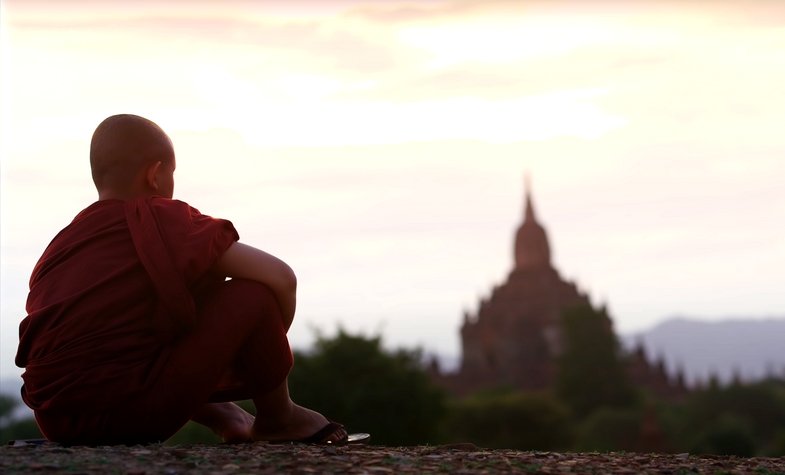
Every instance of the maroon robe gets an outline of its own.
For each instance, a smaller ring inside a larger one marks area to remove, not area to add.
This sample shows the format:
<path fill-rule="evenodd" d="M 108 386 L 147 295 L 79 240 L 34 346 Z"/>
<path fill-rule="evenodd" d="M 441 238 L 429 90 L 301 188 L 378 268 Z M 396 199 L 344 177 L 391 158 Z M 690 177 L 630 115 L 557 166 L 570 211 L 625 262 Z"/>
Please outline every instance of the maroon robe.
<path fill-rule="evenodd" d="M 269 390 L 282 382 L 291 366 L 291 355 L 275 297 L 261 284 L 241 280 L 227 281 L 209 270 L 238 236 L 230 221 L 211 218 L 180 201 L 155 197 L 128 201 L 100 200 L 79 213 L 73 221 L 52 240 L 32 273 L 27 307 L 28 316 L 22 321 L 16 364 L 25 368 L 22 398 L 33 410 L 45 436 L 65 443 L 136 443 L 165 439 L 180 427 L 197 407 L 209 401 L 252 397 L 255 392 Z"/>

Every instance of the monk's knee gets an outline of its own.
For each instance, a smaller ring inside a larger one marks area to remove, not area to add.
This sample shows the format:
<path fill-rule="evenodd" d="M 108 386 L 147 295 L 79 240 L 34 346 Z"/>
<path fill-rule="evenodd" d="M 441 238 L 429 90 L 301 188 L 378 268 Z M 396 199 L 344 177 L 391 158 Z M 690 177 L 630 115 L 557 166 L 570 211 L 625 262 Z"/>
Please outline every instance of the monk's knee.
<path fill-rule="evenodd" d="M 276 314 L 280 320 L 280 307 L 273 291 L 266 285 L 255 281 L 244 279 L 233 279 L 225 283 L 231 301 L 235 303 L 240 302 L 255 310 L 259 313 L 266 315 L 271 315 Z"/>
<path fill-rule="evenodd" d="M 226 294 L 233 302 L 228 313 L 242 312 L 242 315 L 233 315 L 239 322 L 233 331 L 242 333 L 244 341 L 235 364 L 243 379 L 243 387 L 253 395 L 271 391 L 285 381 L 293 365 L 293 356 L 289 345 L 278 302 L 273 292 L 266 286 L 257 282 L 243 279 L 234 279 L 227 283 Z M 212 396 L 216 400 L 227 400 L 224 393 L 217 393 Z"/>
<path fill-rule="evenodd" d="M 211 315 L 227 323 L 232 322 L 237 325 L 248 328 L 256 326 L 262 322 L 275 326 L 282 325 L 282 319 L 280 307 L 273 291 L 267 285 L 246 279 L 233 279 L 223 283 L 220 287 L 212 292 L 203 302 L 201 306 L 201 311 L 207 318 Z"/>

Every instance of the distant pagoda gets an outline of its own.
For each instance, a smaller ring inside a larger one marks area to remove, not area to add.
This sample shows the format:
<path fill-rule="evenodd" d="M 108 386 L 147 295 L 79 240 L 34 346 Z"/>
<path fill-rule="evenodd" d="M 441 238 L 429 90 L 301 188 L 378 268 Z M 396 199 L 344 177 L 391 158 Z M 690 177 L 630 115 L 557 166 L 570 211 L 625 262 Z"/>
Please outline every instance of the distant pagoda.
<path fill-rule="evenodd" d="M 493 288 L 489 297 L 482 299 L 475 314 L 465 312 L 461 328 L 462 356 L 460 368 L 456 374 L 441 375 L 435 367 L 433 373 L 436 381 L 455 394 L 462 395 L 480 390 L 506 387 L 530 391 L 546 390 L 553 387 L 557 374 L 557 359 L 563 347 L 561 320 L 563 312 L 571 307 L 592 306 L 589 297 L 572 282 L 565 280 L 552 265 L 550 247 L 546 231 L 538 221 L 527 178 L 524 190 L 524 220 L 515 233 L 514 250 L 514 265 L 505 282 Z M 661 363 L 650 365 L 640 350 L 628 359 L 628 373 L 633 384 L 648 387 L 661 395 L 683 394 L 683 379 L 676 378 L 682 389 L 674 388 Z M 606 317 L 607 331 L 613 331 L 611 318 Z"/>
<path fill-rule="evenodd" d="M 533 390 L 551 387 L 556 375 L 555 357 L 559 354 L 561 345 L 560 317 L 563 311 L 571 306 L 590 305 L 588 297 L 577 289 L 574 283 L 564 280 L 552 265 L 550 247 L 545 230 L 537 220 L 528 183 L 525 189 L 525 209 L 523 222 L 515 234 L 514 251 L 514 267 L 505 282 L 494 288 L 488 298 L 481 301 L 476 314 L 465 313 L 461 329 L 462 347 L 462 359 L 460 375 L 465 390 L 504 386 Z"/>

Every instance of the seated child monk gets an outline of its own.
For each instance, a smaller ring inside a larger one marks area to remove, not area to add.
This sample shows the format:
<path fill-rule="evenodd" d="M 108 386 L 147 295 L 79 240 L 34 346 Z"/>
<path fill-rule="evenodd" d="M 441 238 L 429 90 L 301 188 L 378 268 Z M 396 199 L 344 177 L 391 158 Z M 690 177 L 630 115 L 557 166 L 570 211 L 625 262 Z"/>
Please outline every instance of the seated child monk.
<path fill-rule="evenodd" d="M 228 442 L 257 440 L 337 444 L 347 442 L 345 429 L 316 412 L 293 403 L 288 394 L 287 377 L 293 363 L 286 335 L 295 313 L 296 277 L 288 265 L 268 253 L 241 243 L 231 222 L 210 217 L 173 198 L 175 155 L 170 138 L 153 122 L 134 115 L 115 115 L 104 120 L 94 132 L 90 149 L 90 164 L 99 199 L 82 211 L 50 243 L 32 272 L 26 317 L 21 323 L 16 365 L 25 368 L 22 395 L 26 404 L 32 408 L 41 431 L 50 440 L 66 444 L 131 444 L 164 441 L 190 420 L 206 425 Z M 255 418 L 234 403 L 238 399 L 253 399 L 257 412 Z"/>

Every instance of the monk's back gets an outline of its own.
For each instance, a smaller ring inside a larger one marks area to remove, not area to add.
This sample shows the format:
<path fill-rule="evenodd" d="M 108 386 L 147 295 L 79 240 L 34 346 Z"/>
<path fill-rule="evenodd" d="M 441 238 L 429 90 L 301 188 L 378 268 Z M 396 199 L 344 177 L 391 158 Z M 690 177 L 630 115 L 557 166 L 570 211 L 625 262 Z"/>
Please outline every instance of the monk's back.
<path fill-rule="evenodd" d="M 106 390 L 132 397 L 135 391 L 141 391 L 158 376 L 158 366 L 164 362 L 169 345 L 181 325 L 174 321 L 160 296 L 162 287 L 173 283 L 159 281 L 156 287 L 135 246 L 148 247 L 144 253 L 158 266 L 172 270 L 182 281 L 185 302 L 192 300 L 189 290 L 197 288 L 210 277 L 204 274 L 216 256 L 206 250 L 214 246 L 219 249 L 236 239 L 236 232 L 229 222 L 208 217 L 180 201 L 154 197 L 132 202 L 113 200 L 98 201 L 84 210 L 52 240 L 32 273 L 27 307 L 28 316 L 20 326 L 20 341 L 17 364 L 26 368 L 23 396 L 32 408 L 66 407 L 74 402 L 68 395 L 72 392 L 80 399 L 86 394 L 102 395 Z M 134 217 L 136 238 L 128 224 L 129 209 L 145 210 L 147 218 Z M 87 385 L 97 387 L 98 391 L 85 391 Z M 151 231 L 157 238 L 152 240 L 144 231 Z"/>
<path fill-rule="evenodd" d="M 36 266 L 31 277 L 27 307 L 28 315 L 20 327 L 20 343 L 16 363 L 25 367 L 25 399 L 34 408 L 51 408 L 54 394 L 58 405 L 68 406 L 72 401 L 68 394 L 73 391 L 83 396 L 86 385 L 105 388 L 118 384 L 130 387 L 130 383 L 145 377 L 149 369 L 140 367 L 158 347 L 150 324 L 151 314 L 156 304 L 154 291 L 136 255 L 120 201 L 99 201 L 87 208 L 53 239 Z"/>

